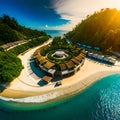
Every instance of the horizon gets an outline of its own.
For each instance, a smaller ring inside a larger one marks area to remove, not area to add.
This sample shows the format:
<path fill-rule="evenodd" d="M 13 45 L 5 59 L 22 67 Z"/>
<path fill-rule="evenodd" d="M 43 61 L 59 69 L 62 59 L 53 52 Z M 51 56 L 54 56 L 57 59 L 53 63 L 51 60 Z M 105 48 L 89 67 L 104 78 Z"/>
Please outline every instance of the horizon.
<path fill-rule="evenodd" d="M 6 14 L 10 16 L 15 18 L 20 24 L 26 27 L 31 27 L 29 28 L 40 30 L 65 30 L 69 31 L 73 29 L 77 24 L 81 22 L 81 20 L 85 19 L 87 15 L 91 15 L 92 14 L 96 11 L 99 11 L 104 8 L 115 8 L 119 10 L 120 8 L 120 0 L 105 0 L 107 1 L 101 0 L 102 1 L 88 0 L 83 1 L 81 0 L 76 0 L 76 2 L 75 2 L 72 0 L 65 0 L 67 1 L 61 0 L 51 0 L 53 1 L 47 0 L 36 0 L 35 2 L 32 0 L 25 0 L 27 1 L 21 0 L 11 0 L 13 1 L 5 0 L 1 0 L 0 9 L 0 16 L 4 14 Z"/>

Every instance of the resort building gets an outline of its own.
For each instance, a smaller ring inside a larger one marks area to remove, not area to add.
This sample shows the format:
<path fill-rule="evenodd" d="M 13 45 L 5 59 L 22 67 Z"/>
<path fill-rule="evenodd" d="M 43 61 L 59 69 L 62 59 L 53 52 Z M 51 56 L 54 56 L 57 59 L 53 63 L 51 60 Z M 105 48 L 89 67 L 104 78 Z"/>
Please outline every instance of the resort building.
<path fill-rule="evenodd" d="M 56 58 L 58 62 L 63 60 L 60 64 L 56 63 L 55 61 L 48 58 L 48 54 L 49 54 L 48 52 L 45 56 L 41 55 L 41 50 L 46 48 L 47 47 L 49 46 L 45 46 L 41 48 L 40 48 L 35 51 L 33 56 L 35 60 L 35 62 L 40 69 L 46 73 L 49 77 L 45 76 L 44 78 L 43 76 L 43 81 L 46 81 L 44 82 L 49 83 L 51 81 L 51 77 L 61 76 L 59 77 L 69 76 L 75 74 L 79 69 L 80 71 L 80 69 L 84 63 L 84 62 L 86 55 L 86 51 L 84 51 L 84 50 L 80 48 L 76 48 L 77 51 L 79 51 L 79 54 L 77 56 L 73 56 L 67 61 L 63 61 L 68 57 L 69 57 L 70 53 L 70 52 L 64 49 L 59 49 L 54 51 L 51 55 L 55 60 Z"/>
<path fill-rule="evenodd" d="M 100 62 L 101 62 L 113 65 L 116 63 L 116 60 L 110 57 L 105 57 L 105 56 L 92 53 L 89 53 L 88 51 L 87 56 L 89 58 L 91 58 Z"/>
<path fill-rule="evenodd" d="M 117 62 L 116 61 L 114 58 L 110 57 L 105 57 L 104 55 L 100 55 L 96 52 L 100 51 L 100 48 L 98 47 L 94 47 L 83 44 L 79 43 L 77 43 L 77 45 L 87 51 L 86 56 L 87 57 L 94 60 L 104 63 L 108 64 L 113 65 Z M 90 51 L 92 51 L 97 51 L 94 53 Z"/>

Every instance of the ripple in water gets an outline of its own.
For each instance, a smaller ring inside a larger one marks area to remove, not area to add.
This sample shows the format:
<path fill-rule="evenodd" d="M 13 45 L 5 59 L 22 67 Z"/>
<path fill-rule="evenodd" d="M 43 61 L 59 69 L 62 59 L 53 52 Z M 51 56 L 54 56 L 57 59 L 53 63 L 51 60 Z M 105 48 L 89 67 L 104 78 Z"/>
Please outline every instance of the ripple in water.
<path fill-rule="evenodd" d="M 38 108 L 41 108 L 39 104 L 33 105 L 35 104 L 32 104 L 31 109 L 27 110 L 27 106 L 28 107 L 30 108 L 30 104 L 27 104 L 25 109 L 25 104 L 20 103 L 18 106 L 18 103 L 7 102 L 7 105 L 5 101 L 0 101 L 0 109 L 1 107 L 4 108 L 0 110 L 0 115 L 2 120 L 13 120 L 13 118 L 19 120 L 23 119 L 24 120 L 34 120 L 32 119 L 39 120 L 120 120 L 120 74 L 115 74 L 117 75 L 112 75 L 104 78 L 99 81 L 81 93 L 78 94 L 70 98 L 63 100 L 62 102 L 54 103 L 53 102 L 51 106 L 50 107 L 47 103 L 46 108 L 40 109 Z M 17 107 L 15 108 L 20 110 L 8 110 L 8 105 L 9 107 L 9 109 L 13 107 Z M 23 110 L 22 108 L 23 106 Z"/>
<path fill-rule="evenodd" d="M 120 120 L 120 75 L 113 75 L 115 76 L 110 76 L 103 79 L 104 80 L 99 83 L 102 84 L 103 82 L 104 86 L 104 87 L 100 89 L 99 94 L 99 98 L 97 102 L 96 101 L 96 106 L 95 111 L 93 115 L 94 115 L 96 120 L 100 119 L 101 120 Z M 108 82 L 106 83 L 104 85 L 104 82 Z"/>

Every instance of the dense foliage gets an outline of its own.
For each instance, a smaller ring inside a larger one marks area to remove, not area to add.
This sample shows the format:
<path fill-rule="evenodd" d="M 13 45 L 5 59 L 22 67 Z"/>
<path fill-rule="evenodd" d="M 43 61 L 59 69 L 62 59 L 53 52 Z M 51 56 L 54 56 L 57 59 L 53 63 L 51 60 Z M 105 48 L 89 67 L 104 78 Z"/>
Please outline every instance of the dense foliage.
<path fill-rule="evenodd" d="M 5 43 L 12 42 L 18 40 L 27 39 L 32 38 L 28 42 L 13 48 L 8 51 L 4 51 L 4 50 L 1 46 L 0 49 L 0 83 L 4 83 L 9 82 L 15 78 L 19 75 L 23 67 L 21 61 L 17 56 L 18 55 L 21 53 L 22 53 L 29 49 L 29 48 L 37 46 L 43 43 L 49 39 L 49 35 L 48 37 L 44 32 L 39 32 L 41 31 L 34 30 L 27 28 L 24 27 L 18 24 L 16 20 L 13 18 L 11 18 L 7 15 L 2 15 L 4 16 L 0 18 L 0 45 Z"/>
<path fill-rule="evenodd" d="M 10 52 L 0 52 L 0 82 L 2 83 L 9 82 L 19 75 L 23 67 L 21 62 L 19 58 L 16 58 L 18 57 Z"/>
<path fill-rule="evenodd" d="M 43 36 L 45 37 L 36 38 L 32 40 L 27 43 L 23 44 L 13 48 L 8 51 L 4 52 L 4 51 L 1 47 L 0 50 L 0 83 L 4 83 L 9 82 L 11 81 L 19 75 L 23 67 L 21 61 L 17 56 L 18 54 L 22 53 L 30 48 L 41 44 L 49 39 L 49 37 L 47 36 Z"/>
<path fill-rule="evenodd" d="M 67 42 L 65 38 L 57 37 L 55 37 L 52 42 L 51 44 L 52 45 L 42 50 L 41 51 L 41 55 L 45 56 L 45 55 L 51 51 L 60 49 L 64 49 L 67 50 L 75 56 L 77 56 L 79 52 L 78 53 L 78 49 L 77 51 L 75 46 L 73 46 Z"/>
<path fill-rule="evenodd" d="M 37 31 L 39 30 L 33 30 L 29 28 L 24 27 L 18 24 L 18 22 L 13 18 L 9 17 L 9 16 L 4 14 L 1 18 L 0 16 L 0 45 L 10 42 L 16 41 L 19 40 L 33 38 L 41 36 L 45 36 L 46 34 L 43 32 Z"/>
<path fill-rule="evenodd" d="M 46 56 L 49 61 L 53 62 L 57 65 L 62 64 L 60 63 L 64 63 L 70 60 L 71 59 L 73 58 L 71 57 L 77 56 L 79 54 L 79 50 L 76 49 L 76 46 L 74 46 L 68 43 L 65 38 L 57 37 L 55 37 L 52 42 L 51 45 L 41 50 L 40 53 L 42 56 Z M 53 56 L 53 54 L 57 51 L 59 50 L 62 50 L 66 52 L 67 54 L 68 52 L 68 56 L 64 57 L 66 58 L 60 59 L 58 58 Z"/>
<path fill-rule="evenodd" d="M 90 45 L 94 47 L 101 47 L 99 48 L 103 51 L 109 50 L 112 51 L 119 51 L 120 53 L 120 11 L 119 11 L 115 9 L 111 9 L 107 8 L 108 9 L 102 9 L 101 11 L 97 12 L 96 12 L 92 15 L 89 16 L 74 28 L 73 30 L 66 34 L 66 36 L 69 40 L 70 39 L 75 42 L 79 42 L 83 44 Z"/>

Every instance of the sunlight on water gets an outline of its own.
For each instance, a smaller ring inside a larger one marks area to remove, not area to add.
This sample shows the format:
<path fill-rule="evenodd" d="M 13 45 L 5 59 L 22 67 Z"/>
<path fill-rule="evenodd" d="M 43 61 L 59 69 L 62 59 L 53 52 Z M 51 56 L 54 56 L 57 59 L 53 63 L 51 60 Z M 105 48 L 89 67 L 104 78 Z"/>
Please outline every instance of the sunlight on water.
<path fill-rule="evenodd" d="M 65 34 L 69 31 L 59 30 L 46 30 L 43 32 L 45 32 L 50 35 L 51 35 L 51 37 L 61 36 L 62 38 L 64 35 Z"/>

